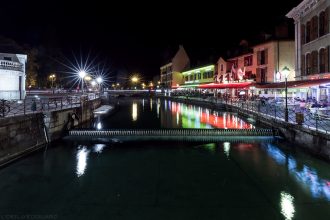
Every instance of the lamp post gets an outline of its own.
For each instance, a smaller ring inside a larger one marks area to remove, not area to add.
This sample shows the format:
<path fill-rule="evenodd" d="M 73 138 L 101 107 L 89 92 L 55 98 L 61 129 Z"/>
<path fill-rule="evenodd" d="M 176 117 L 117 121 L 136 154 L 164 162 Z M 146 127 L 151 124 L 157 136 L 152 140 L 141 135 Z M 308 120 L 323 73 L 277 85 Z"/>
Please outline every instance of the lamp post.
<path fill-rule="evenodd" d="M 87 75 L 85 71 L 83 70 L 81 70 L 81 72 L 80 70 L 78 74 L 81 79 L 81 85 L 82 95 L 83 93 L 83 84 L 85 76 Z"/>
<path fill-rule="evenodd" d="M 99 76 L 99 77 L 96 78 L 96 82 L 98 83 L 99 91 L 100 93 L 102 89 L 101 90 L 101 85 L 103 81 L 103 78 Z"/>
<path fill-rule="evenodd" d="M 282 70 L 283 75 L 284 73 L 285 81 L 285 122 L 288 122 L 288 112 L 287 97 L 287 78 L 290 71 L 290 70 L 286 65 Z"/>
<path fill-rule="evenodd" d="M 56 75 L 55 74 L 51 74 L 49 77 L 51 81 L 51 87 L 53 91 L 53 95 L 54 93 L 53 85 L 56 77 Z"/>
<path fill-rule="evenodd" d="M 135 76 L 131 78 L 132 83 L 133 81 L 133 87 L 134 85 L 136 90 L 136 85 L 135 87 L 136 83 L 140 80 Z"/>

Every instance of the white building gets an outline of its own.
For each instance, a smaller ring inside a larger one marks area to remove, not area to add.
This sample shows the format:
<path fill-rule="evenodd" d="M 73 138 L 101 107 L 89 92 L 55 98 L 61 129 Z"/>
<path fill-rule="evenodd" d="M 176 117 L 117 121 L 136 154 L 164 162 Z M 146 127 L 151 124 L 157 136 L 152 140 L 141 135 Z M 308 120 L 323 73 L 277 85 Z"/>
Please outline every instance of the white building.
<path fill-rule="evenodd" d="M 320 82 L 315 84 L 317 85 L 311 87 L 310 96 L 316 97 L 319 100 L 326 100 L 330 101 L 330 87 L 326 84 L 329 84 L 330 72 L 330 15 L 330 0 L 303 0 L 299 5 L 291 10 L 286 16 L 294 19 L 295 25 L 295 48 L 296 52 L 295 67 L 296 76 L 297 80 L 308 80 L 311 82 Z"/>
<path fill-rule="evenodd" d="M 25 70 L 27 59 L 27 55 L 19 54 L 14 54 L 0 53 L 0 99 L 11 100 L 15 100 L 24 99 L 26 94 L 25 89 L 25 83 L 26 77 Z"/>

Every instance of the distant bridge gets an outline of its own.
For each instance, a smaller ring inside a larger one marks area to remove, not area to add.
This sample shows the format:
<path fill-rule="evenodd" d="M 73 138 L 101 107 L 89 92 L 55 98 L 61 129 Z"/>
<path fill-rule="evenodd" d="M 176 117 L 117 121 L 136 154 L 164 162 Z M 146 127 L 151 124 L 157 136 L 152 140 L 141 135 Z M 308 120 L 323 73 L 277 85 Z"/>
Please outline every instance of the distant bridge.
<path fill-rule="evenodd" d="M 279 136 L 278 130 L 270 129 L 119 129 L 97 130 L 84 130 L 73 130 L 69 131 L 69 138 L 72 139 L 105 140 L 109 140 L 109 139 L 121 141 L 141 141 L 152 140 L 173 141 L 177 140 L 192 141 L 214 141 L 237 140 L 248 141 L 246 140 L 265 139 L 274 138 Z"/>

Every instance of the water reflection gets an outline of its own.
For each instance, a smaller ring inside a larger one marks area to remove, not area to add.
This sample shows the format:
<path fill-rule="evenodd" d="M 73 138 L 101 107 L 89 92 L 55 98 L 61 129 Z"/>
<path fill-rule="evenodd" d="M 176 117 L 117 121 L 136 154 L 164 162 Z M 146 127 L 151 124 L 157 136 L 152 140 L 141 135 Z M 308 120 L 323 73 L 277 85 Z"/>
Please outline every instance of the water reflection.
<path fill-rule="evenodd" d="M 97 129 L 100 130 L 102 129 L 102 124 L 103 123 L 99 122 L 97 124 Z"/>
<path fill-rule="evenodd" d="M 137 120 L 138 113 L 137 110 L 137 103 L 135 102 L 133 102 L 132 107 L 132 120 L 135 121 Z"/>
<path fill-rule="evenodd" d="M 107 146 L 104 144 L 95 144 L 93 148 L 93 152 L 98 153 L 102 153 L 103 149 Z"/>
<path fill-rule="evenodd" d="M 161 115 L 165 115 L 166 111 L 171 111 L 173 120 L 167 117 L 162 118 L 162 124 L 168 127 L 178 127 L 181 125 L 182 128 L 213 128 L 236 129 L 250 129 L 255 127 L 252 124 L 245 121 L 233 114 L 227 113 L 226 112 L 222 113 L 217 111 L 213 111 L 209 110 L 211 109 L 198 107 L 191 105 L 187 105 L 182 103 L 170 102 L 164 101 L 164 109 L 165 113 Z"/>
<path fill-rule="evenodd" d="M 224 142 L 223 145 L 224 152 L 228 159 L 229 159 L 230 153 L 230 143 L 228 142 Z"/>
<path fill-rule="evenodd" d="M 278 164 L 287 166 L 289 172 L 292 177 L 305 188 L 308 189 L 311 194 L 314 198 L 324 198 L 330 201 L 330 181 L 319 176 L 318 172 L 314 169 L 306 165 L 305 164 L 299 167 L 296 160 L 292 157 L 286 154 L 278 148 L 272 144 L 268 144 L 263 146 L 266 151 Z"/>
<path fill-rule="evenodd" d="M 76 173 L 78 177 L 82 176 L 85 172 L 85 171 L 87 164 L 88 155 L 90 152 L 90 150 L 87 150 L 86 146 L 79 146 L 78 149 L 76 157 L 77 162 Z"/>
<path fill-rule="evenodd" d="M 294 216 L 295 211 L 294 204 L 294 197 L 290 195 L 291 194 L 285 192 L 281 192 L 280 197 L 281 195 L 280 202 L 281 212 L 285 218 L 287 220 L 291 220 Z"/>

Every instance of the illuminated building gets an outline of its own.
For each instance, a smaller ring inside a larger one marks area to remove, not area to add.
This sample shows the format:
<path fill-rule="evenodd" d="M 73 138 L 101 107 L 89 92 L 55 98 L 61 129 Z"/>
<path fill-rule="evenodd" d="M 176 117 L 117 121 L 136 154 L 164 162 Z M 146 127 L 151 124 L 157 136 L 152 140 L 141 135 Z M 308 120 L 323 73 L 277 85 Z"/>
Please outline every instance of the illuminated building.
<path fill-rule="evenodd" d="M 166 89 L 171 89 L 172 87 L 182 83 L 183 81 L 182 77 L 181 72 L 182 71 L 188 67 L 189 67 L 190 63 L 189 57 L 188 56 L 182 45 L 180 45 L 179 48 L 173 56 L 169 58 L 169 59 L 166 64 L 160 67 L 160 78 L 161 86 Z"/>
<path fill-rule="evenodd" d="M 11 100 L 19 100 L 25 98 L 25 81 L 26 77 L 25 72 L 25 67 L 27 60 L 27 55 L 19 54 L 14 54 L 0 53 L 0 99 Z"/>
<path fill-rule="evenodd" d="M 304 0 L 297 6 L 290 11 L 286 16 L 293 19 L 295 23 L 295 53 L 296 51 L 295 68 L 296 76 L 297 80 L 309 80 L 310 82 L 313 80 L 319 80 L 318 82 L 310 86 L 309 96 L 316 97 L 317 100 L 325 100 L 330 101 L 330 90 L 326 84 L 329 83 L 330 73 L 330 32 L 329 34 L 330 26 L 330 0 Z"/>
<path fill-rule="evenodd" d="M 182 84 L 187 85 L 202 84 L 206 83 L 210 83 L 214 82 L 214 72 L 215 68 L 214 65 L 206 65 L 208 66 L 200 67 L 196 68 L 188 70 L 189 71 L 182 72 L 184 83 Z"/>

